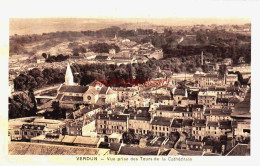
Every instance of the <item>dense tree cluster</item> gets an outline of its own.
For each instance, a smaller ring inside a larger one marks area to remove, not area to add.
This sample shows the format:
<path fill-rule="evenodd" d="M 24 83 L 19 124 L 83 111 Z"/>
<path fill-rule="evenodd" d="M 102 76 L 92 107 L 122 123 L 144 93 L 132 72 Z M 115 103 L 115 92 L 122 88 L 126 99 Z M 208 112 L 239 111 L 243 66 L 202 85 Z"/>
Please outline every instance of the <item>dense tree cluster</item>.
<path fill-rule="evenodd" d="M 17 77 L 14 80 L 14 87 L 15 91 L 33 90 L 36 89 L 46 86 L 64 82 L 65 70 L 47 68 L 42 71 L 37 68 L 35 68 L 31 70 L 26 74 L 21 74 Z"/>
<path fill-rule="evenodd" d="M 70 57 L 67 55 L 64 56 L 63 54 L 60 54 L 56 56 L 47 55 L 49 56 L 46 58 L 46 62 L 50 63 L 55 62 L 61 62 L 66 60 Z"/>
<path fill-rule="evenodd" d="M 24 92 L 23 92 L 13 95 L 12 98 L 9 98 L 9 117 L 10 119 L 23 117 L 27 117 L 36 115 L 37 107 L 36 108 L 36 103 L 34 95 L 32 91 L 26 91 Z"/>
<path fill-rule="evenodd" d="M 72 71 L 74 75 L 74 81 L 82 85 L 86 85 L 90 83 L 95 80 L 104 81 L 105 79 L 108 83 L 112 83 L 110 81 L 114 79 L 119 80 L 121 79 L 126 80 L 130 79 L 134 77 L 139 80 L 145 81 L 152 78 L 158 78 L 164 76 L 156 70 L 159 66 L 161 70 L 166 70 L 170 71 L 174 73 L 178 73 L 182 72 L 193 73 L 198 70 L 202 70 L 205 71 L 209 70 L 207 65 L 201 66 L 199 62 L 194 64 L 194 61 L 200 61 L 194 56 L 190 56 L 177 59 L 171 59 L 171 58 L 163 60 L 151 60 L 145 63 L 139 64 L 139 63 L 131 65 L 130 64 L 126 65 L 123 64 L 119 66 L 114 65 L 100 64 L 87 64 L 83 65 L 75 64 L 71 65 Z M 33 89 L 37 89 L 42 87 L 64 82 L 65 73 L 65 69 L 53 69 L 47 68 L 42 71 L 35 67 L 26 74 L 21 74 L 14 79 L 14 90 L 19 91 Z M 120 86 L 121 84 L 117 85 L 110 84 L 113 86 Z M 126 84 L 123 81 L 122 84 Z"/>
<path fill-rule="evenodd" d="M 110 48 L 111 49 L 115 49 L 117 54 L 119 51 L 120 53 L 120 49 L 117 45 L 113 44 L 110 45 L 106 43 L 97 43 L 93 44 L 89 45 L 89 46 L 88 48 L 92 51 L 98 53 L 109 53 Z"/>

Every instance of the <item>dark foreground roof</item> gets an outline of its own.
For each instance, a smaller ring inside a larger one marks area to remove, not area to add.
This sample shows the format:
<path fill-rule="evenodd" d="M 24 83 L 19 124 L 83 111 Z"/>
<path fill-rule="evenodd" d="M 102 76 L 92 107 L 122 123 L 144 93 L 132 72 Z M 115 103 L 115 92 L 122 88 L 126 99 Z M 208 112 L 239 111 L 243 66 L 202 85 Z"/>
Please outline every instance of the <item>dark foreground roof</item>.
<path fill-rule="evenodd" d="M 227 153 L 226 156 L 249 156 L 250 154 L 250 148 L 248 144 L 241 144 L 239 143 Z"/>
<path fill-rule="evenodd" d="M 89 87 L 87 86 L 68 86 L 63 84 L 59 90 L 59 93 L 65 92 L 70 93 L 83 93 L 87 91 Z"/>
<path fill-rule="evenodd" d="M 142 148 L 138 147 L 122 146 L 119 152 L 119 155 L 158 155 L 159 151 L 159 148 L 150 147 Z"/>
<path fill-rule="evenodd" d="M 100 149 L 96 148 L 78 147 L 73 146 L 55 145 L 46 144 L 32 143 L 12 142 L 8 144 L 8 154 L 11 155 L 97 155 Z M 108 149 L 107 149 L 108 151 L 110 150 Z"/>

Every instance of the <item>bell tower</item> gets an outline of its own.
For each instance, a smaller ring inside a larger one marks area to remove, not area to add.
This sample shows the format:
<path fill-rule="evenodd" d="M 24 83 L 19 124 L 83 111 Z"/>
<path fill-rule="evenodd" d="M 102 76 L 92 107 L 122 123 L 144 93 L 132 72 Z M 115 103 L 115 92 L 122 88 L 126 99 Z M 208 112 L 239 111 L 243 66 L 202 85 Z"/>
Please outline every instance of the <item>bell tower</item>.
<path fill-rule="evenodd" d="M 203 50 L 201 53 L 201 65 L 204 65 L 204 59 Z"/>
<path fill-rule="evenodd" d="M 65 85 L 74 85 L 74 79 L 71 68 L 69 63 L 68 63 L 65 76 Z"/>

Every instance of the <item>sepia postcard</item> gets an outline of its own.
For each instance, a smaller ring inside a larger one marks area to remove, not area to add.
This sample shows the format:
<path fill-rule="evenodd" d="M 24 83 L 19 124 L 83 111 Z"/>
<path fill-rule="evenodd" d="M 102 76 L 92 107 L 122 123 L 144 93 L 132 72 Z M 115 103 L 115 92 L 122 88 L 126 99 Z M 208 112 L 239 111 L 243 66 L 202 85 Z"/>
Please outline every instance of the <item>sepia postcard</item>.
<path fill-rule="evenodd" d="M 71 3 L 64 2 L 65 6 L 73 8 L 76 3 L 78 8 L 72 11 L 55 11 L 54 6 L 62 8 L 62 3 L 46 4 L 42 0 L 38 5 L 31 1 L 29 2 L 38 9 L 48 7 L 44 13 L 37 11 L 23 4 L 25 12 L 20 18 L 18 9 L 17 14 L 10 14 L 8 21 L 9 26 L 7 63 L 8 82 L 3 99 L 7 107 L 4 124 L 6 128 L 3 144 L 6 148 L 4 163 L 13 164 L 25 163 L 76 164 L 150 164 L 198 164 L 203 160 L 203 165 L 212 165 L 212 161 L 224 163 L 228 160 L 234 162 L 257 164 L 257 160 L 251 160 L 255 155 L 257 146 L 251 141 L 258 137 L 250 133 L 258 125 L 251 122 L 251 115 L 255 116 L 255 108 L 251 101 L 251 70 L 251 63 L 253 39 L 254 5 L 258 2 L 226 2 L 212 1 L 206 2 L 202 0 L 199 4 L 192 1 L 182 2 L 158 1 L 130 2 L 111 1 Z M 241 12 L 243 5 L 251 7 L 252 11 Z M 13 1 L 9 3 L 16 9 L 20 2 Z M 152 6 L 147 11 L 143 10 L 148 6 Z M 84 11 L 84 5 L 88 5 Z"/>

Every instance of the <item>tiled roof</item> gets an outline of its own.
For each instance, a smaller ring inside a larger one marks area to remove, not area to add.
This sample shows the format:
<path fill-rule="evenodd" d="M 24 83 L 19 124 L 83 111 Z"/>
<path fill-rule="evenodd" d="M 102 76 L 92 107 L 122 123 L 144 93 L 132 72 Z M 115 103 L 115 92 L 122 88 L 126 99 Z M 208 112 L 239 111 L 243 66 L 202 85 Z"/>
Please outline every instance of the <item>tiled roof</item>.
<path fill-rule="evenodd" d="M 110 114 L 109 116 L 110 120 L 124 121 L 128 121 L 127 120 L 129 116 L 130 115 L 120 115 Z"/>
<path fill-rule="evenodd" d="M 232 111 L 230 110 L 216 109 L 211 109 L 210 111 L 210 115 L 217 116 L 230 116 Z"/>
<path fill-rule="evenodd" d="M 193 120 L 191 119 L 184 119 L 183 122 L 183 126 L 192 126 Z"/>
<path fill-rule="evenodd" d="M 73 143 L 76 138 L 76 136 L 73 136 L 65 135 L 64 140 L 63 138 L 62 143 Z"/>
<path fill-rule="evenodd" d="M 89 86 L 88 92 L 92 93 L 94 95 L 98 95 L 99 93 L 100 92 L 96 90 L 96 88 L 91 86 L 90 88 Z"/>
<path fill-rule="evenodd" d="M 183 119 L 174 119 L 172 124 L 171 127 L 174 127 L 178 128 L 182 127 Z"/>
<path fill-rule="evenodd" d="M 62 101 L 82 101 L 83 103 L 83 97 L 77 96 L 64 96 L 62 99 Z"/>
<path fill-rule="evenodd" d="M 195 104 L 191 107 L 194 109 L 198 108 L 203 109 L 204 106 L 199 104 Z"/>
<path fill-rule="evenodd" d="M 175 89 L 174 94 L 174 95 L 178 95 L 185 96 L 185 89 Z"/>
<path fill-rule="evenodd" d="M 161 96 L 160 95 L 159 100 L 171 100 L 171 97 L 169 96 Z"/>
<path fill-rule="evenodd" d="M 97 147 L 100 148 L 104 148 L 109 149 L 109 143 L 105 142 L 100 142 L 99 146 Z"/>
<path fill-rule="evenodd" d="M 203 142 L 199 142 L 191 141 L 187 141 L 187 144 L 190 145 L 203 145 Z"/>
<path fill-rule="evenodd" d="M 168 126 L 170 127 L 171 125 L 171 118 L 161 117 L 154 117 L 154 119 L 151 124 L 153 125 Z"/>
<path fill-rule="evenodd" d="M 179 155 L 186 156 L 202 156 L 202 153 L 204 152 L 200 151 L 187 150 L 183 149 L 179 149 L 177 150 L 179 153 Z"/>
<path fill-rule="evenodd" d="M 86 137 L 82 136 L 77 136 L 73 143 L 75 144 L 79 144 L 92 145 L 97 145 L 98 141 L 99 143 L 99 138 Z"/>
<path fill-rule="evenodd" d="M 110 143 L 110 150 L 114 151 L 118 151 L 120 149 L 121 145 L 121 143 Z"/>
<path fill-rule="evenodd" d="M 47 144 L 31 143 L 17 142 L 13 142 L 8 144 L 8 154 L 11 155 L 97 155 L 97 154 L 99 151 L 99 149 L 95 148 L 77 147 L 71 146 L 55 145 Z"/>
<path fill-rule="evenodd" d="M 88 86 L 71 86 L 65 85 L 63 84 L 59 90 L 59 93 L 65 92 L 70 93 L 82 93 L 86 92 L 89 88 Z"/>
<path fill-rule="evenodd" d="M 179 113 L 183 113 L 190 112 L 187 107 L 183 107 L 177 106 L 174 110 L 174 112 Z"/>
<path fill-rule="evenodd" d="M 208 91 L 226 91 L 226 88 L 222 87 L 208 87 Z"/>
<path fill-rule="evenodd" d="M 239 102 L 241 103 L 237 103 L 235 106 L 235 108 L 231 115 L 232 117 L 247 118 L 251 118 L 250 107 L 250 102 Z"/>
<path fill-rule="evenodd" d="M 201 120 L 197 119 L 193 121 L 193 126 L 198 127 L 205 127 L 206 125 L 206 120 Z"/>
<path fill-rule="evenodd" d="M 100 94 L 102 94 L 106 95 L 109 88 L 107 87 L 102 87 L 100 91 Z"/>
<path fill-rule="evenodd" d="M 96 56 L 96 59 L 99 60 L 105 60 L 109 57 L 107 56 Z"/>
<path fill-rule="evenodd" d="M 173 106 L 165 105 L 161 105 L 156 109 L 159 111 L 173 111 Z"/>
<path fill-rule="evenodd" d="M 114 112 L 122 112 L 123 113 L 126 108 L 124 107 L 115 107 Z"/>
<path fill-rule="evenodd" d="M 239 143 L 227 153 L 226 156 L 249 156 L 250 154 L 250 148 L 248 144 L 241 144 Z"/>
<path fill-rule="evenodd" d="M 84 114 L 90 112 L 99 108 L 101 108 L 101 107 L 97 105 L 91 106 L 93 105 L 86 107 L 85 107 L 79 111 L 82 112 Z"/>
<path fill-rule="evenodd" d="M 91 86 L 97 86 L 95 85 L 104 86 L 102 87 L 106 86 L 102 83 L 96 80 L 92 82 L 88 85 Z"/>
<path fill-rule="evenodd" d="M 57 98 L 56 99 L 56 100 L 60 100 L 62 98 L 63 94 L 58 94 Z"/>
<path fill-rule="evenodd" d="M 150 147 L 142 148 L 138 147 L 122 146 L 119 152 L 119 155 L 158 155 L 159 151 L 159 148 Z"/>
<path fill-rule="evenodd" d="M 213 122 L 209 121 L 207 124 L 207 126 L 214 127 L 218 127 L 218 122 Z"/>
<path fill-rule="evenodd" d="M 108 114 L 100 113 L 99 112 L 96 116 L 96 119 L 101 119 L 108 120 L 109 118 Z"/>
<path fill-rule="evenodd" d="M 241 101 L 237 98 L 233 97 L 231 98 L 229 98 L 228 101 L 230 103 L 234 103 L 235 104 L 240 102 Z"/>
<path fill-rule="evenodd" d="M 219 128 L 222 129 L 231 129 L 232 128 L 231 125 L 231 121 L 220 121 L 219 124 Z"/>

